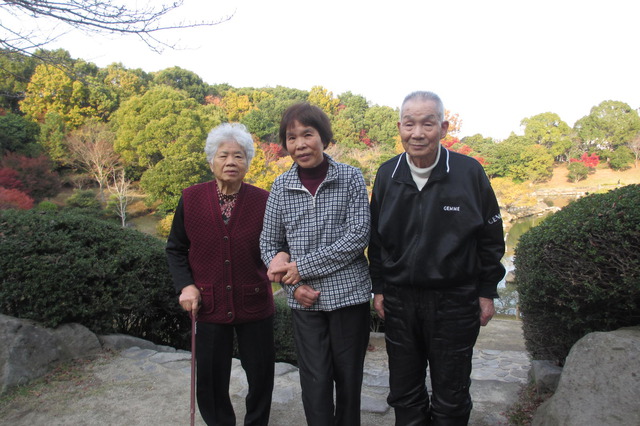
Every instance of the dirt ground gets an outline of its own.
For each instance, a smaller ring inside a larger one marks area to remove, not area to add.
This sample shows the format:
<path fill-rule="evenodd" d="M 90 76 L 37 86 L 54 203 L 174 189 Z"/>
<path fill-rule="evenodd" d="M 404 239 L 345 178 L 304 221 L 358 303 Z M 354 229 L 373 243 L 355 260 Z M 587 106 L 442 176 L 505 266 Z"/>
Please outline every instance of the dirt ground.
<path fill-rule="evenodd" d="M 549 181 L 535 185 L 536 189 L 582 188 L 609 187 L 614 187 L 617 185 L 640 184 L 640 167 L 636 168 L 633 167 L 624 171 L 615 171 L 605 166 L 599 166 L 594 173 L 588 176 L 587 179 L 575 183 L 568 181 L 567 177 L 568 173 L 567 164 L 561 164 L 554 167 L 553 176 Z"/>

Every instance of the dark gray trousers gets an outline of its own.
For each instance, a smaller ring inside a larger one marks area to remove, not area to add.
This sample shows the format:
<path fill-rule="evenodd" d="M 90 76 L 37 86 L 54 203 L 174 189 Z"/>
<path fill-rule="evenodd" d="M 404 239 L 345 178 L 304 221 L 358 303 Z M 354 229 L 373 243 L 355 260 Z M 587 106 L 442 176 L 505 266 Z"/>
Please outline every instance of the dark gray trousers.
<path fill-rule="evenodd" d="M 360 403 L 364 361 L 369 340 L 370 324 L 370 303 L 365 303 L 332 311 L 311 311 L 293 310 L 293 327 L 297 352 L 303 404 L 308 426 L 360 426 Z M 335 407 L 334 404 L 334 383 L 335 385 Z"/>

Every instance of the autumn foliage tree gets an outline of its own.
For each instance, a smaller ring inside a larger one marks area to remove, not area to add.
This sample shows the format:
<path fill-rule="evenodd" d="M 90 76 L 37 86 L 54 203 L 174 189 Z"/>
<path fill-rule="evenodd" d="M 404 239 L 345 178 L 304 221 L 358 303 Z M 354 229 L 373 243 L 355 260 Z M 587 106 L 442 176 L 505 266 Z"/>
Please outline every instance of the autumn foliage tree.
<path fill-rule="evenodd" d="M 23 210 L 28 210 L 32 208 L 34 204 L 34 200 L 23 192 L 17 189 L 3 188 L 5 187 L 0 186 L 0 210 L 16 209 Z"/>
<path fill-rule="evenodd" d="M 7 189 L 14 189 L 21 190 L 24 184 L 20 181 L 18 172 L 13 169 L 4 167 L 5 168 L 0 168 L 0 187 L 3 187 Z"/>
<path fill-rule="evenodd" d="M 583 153 L 583 154 L 580 159 L 571 158 L 570 161 L 572 163 L 579 162 L 584 164 L 587 168 L 591 169 L 595 169 L 598 165 L 600 161 L 600 159 L 598 155 L 594 153 L 592 154 Z"/>
<path fill-rule="evenodd" d="M 52 171 L 52 164 L 50 160 L 47 156 L 43 155 L 33 158 L 14 153 L 8 153 L 0 161 L 0 167 L 14 170 L 17 174 L 17 179 L 23 184 L 22 191 L 38 202 L 47 197 L 55 196 L 59 191 L 61 187 L 61 182 L 59 176 Z"/>

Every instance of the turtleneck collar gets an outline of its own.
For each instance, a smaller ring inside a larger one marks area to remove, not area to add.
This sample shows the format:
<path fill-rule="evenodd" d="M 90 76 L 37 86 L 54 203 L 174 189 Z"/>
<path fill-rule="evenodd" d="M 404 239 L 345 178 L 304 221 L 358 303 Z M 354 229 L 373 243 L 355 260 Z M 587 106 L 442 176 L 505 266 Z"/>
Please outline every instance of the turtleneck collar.
<path fill-rule="evenodd" d="M 310 168 L 306 168 L 298 167 L 298 175 L 302 183 L 312 195 L 316 195 L 315 194 L 320 184 L 323 182 L 327 175 L 329 167 L 329 162 L 326 156 L 325 156 L 322 163 L 316 167 Z"/>

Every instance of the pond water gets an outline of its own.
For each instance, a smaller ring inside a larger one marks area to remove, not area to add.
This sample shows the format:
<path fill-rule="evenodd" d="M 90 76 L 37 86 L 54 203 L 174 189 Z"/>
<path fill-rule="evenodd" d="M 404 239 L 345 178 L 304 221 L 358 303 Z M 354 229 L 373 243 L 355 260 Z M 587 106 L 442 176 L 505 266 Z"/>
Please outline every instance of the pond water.
<path fill-rule="evenodd" d="M 526 217 L 515 221 L 506 233 L 505 238 L 506 249 L 502 262 L 506 269 L 507 273 L 515 271 L 514 260 L 515 250 L 521 236 L 532 228 L 540 224 L 550 213 L 542 215 Z M 517 316 L 518 295 L 513 282 L 509 283 L 504 279 L 498 284 L 498 291 L 500 298 L 495 304 L 497 313 L 502 315 Z M 574 196 L 568 197 L 555 197 L 544 200 L 547 205 L 562 208 L 566 206 L 578 198 Z"/>
<path fill-rule="evenodd" d="M 507 273 L 514 271 L 514 258 L 515 250 L 521 236 L 526 232 L 539 224 L 545 219 L 547 215 L 533 216 L 516 220 L 511 226 L 506 234 L 505 245 L 506 245 L 505 252 L 502 262 L 506 269 Z M 504 279 L 498 284 L 498 292 L 501 298 L 495 301 L 496 311 L 499 315 L 517 316 L 518 295 L 514 283 L 509 283 Z"/>

